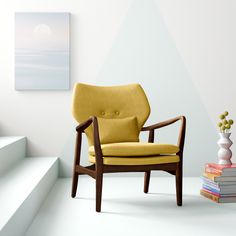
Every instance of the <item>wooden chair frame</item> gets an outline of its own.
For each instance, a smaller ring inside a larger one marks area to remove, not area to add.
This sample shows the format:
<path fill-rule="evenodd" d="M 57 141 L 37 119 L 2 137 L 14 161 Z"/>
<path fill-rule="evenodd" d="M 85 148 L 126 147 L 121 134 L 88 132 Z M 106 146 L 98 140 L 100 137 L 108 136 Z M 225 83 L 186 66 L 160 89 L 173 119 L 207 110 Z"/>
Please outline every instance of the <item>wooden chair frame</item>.
<path fill-rule="evenodd" d="M 180 157 L 180 161 L 176 163 L 172 163 L 149 165 L 107 165 L 103 165 L 103 156 L 99 136 L 99 132 L 97 119 L 94 115 L 86 121 L 78 125 L 76 128 L 77 133 L 75 151 L 74 166 L 73 170 L 72 189 L 71 195 L 73 199 L 76 195 L 79 175 L 87 174 L 96 180 L 96 211 L 101 212 L 102 189 L 103 179 L 103 173 L 128 172 L 145 172 L 144 181 L 144 192 L 148 193 L 151 171 L 154 170 L 162 170 L 167 172 L 175 176 L 176 180 L 176 198 L 178 206 L 182 206 L 183 165 L 183 155 L 184 145 L 186 126 L 186 119 L 183 115 L 166 121 L 142 128 L 141 131 L 149 131 L 149 135 L 148 142 L 154 143 L 154 132 L 155 130 L 172 124 L 180 120 L 181 124 L 179 133 L 178 142 L 179 152 L 176 154 Z M 86 128 L 88 128 L 92 123 L 93 129 L 93 136 L 95 153 L 95 157 L 96 163 L 89 166 L 84 167 L 80 165 L 81 144 L 82 140 L 82 134 Z"/>

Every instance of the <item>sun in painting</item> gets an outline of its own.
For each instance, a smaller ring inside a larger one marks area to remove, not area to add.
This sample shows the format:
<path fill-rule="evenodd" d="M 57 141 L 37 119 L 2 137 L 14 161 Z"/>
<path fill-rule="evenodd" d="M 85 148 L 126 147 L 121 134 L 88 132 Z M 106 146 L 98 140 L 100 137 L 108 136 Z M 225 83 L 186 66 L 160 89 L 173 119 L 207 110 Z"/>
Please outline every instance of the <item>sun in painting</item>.
<path fill-rule="evenodd" d="M 40 40 L 48 40 L 52 35 L 52 31 L 50 27 L 51 26 L 49 26 L 46 24 L 39 24 L 35 26 L 33 32 L 35 39 Z"/>

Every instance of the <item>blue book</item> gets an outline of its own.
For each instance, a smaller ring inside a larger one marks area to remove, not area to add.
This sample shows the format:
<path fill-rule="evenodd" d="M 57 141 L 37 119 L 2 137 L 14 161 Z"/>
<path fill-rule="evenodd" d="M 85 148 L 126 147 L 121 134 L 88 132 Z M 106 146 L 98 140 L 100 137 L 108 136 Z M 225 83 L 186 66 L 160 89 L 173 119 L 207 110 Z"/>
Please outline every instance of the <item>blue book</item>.
<path fill-rule="evenodd" d="M 220 189 L 218 188 L 214 188 L 214 187 L 203 184 L 203 189 L 205 189 L 214 193 L 219 194 L 220 193 Z"/>

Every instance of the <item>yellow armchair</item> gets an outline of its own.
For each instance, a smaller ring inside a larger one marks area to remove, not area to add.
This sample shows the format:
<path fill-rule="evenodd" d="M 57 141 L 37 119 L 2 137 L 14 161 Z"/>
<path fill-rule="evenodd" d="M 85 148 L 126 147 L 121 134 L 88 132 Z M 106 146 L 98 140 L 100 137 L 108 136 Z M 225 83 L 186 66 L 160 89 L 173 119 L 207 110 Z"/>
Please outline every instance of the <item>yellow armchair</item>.
<path fill-rule="evenodd" d="M 176 193 L 178 206 L 182 206 L 182 178 L 183 154 L 186 124 L 186 120 L 184 116 L 180 116 L 160 123 L 145 127 L 143 126 L 150 114 L 150 107 L 146 96 L 142 88 L 139 84 L 135 84 L 119 86 L 95 86 L 78 83 L 74 87 L 72 108 L 73 116 L 79 124 L 76 128 L 77 134 L 76 142 L 71 195 L 74 198 L 76 194 L 79 175 L 87 174 L 96 180 L 96 211 L 100 212 L 101 208 L 103 173 L 126 172 L 145 172 L 144 181 L 144 192 L 147 193 L 149 188 L 150 176 L 152 170 L 162 170 L 176 176 Z M 181 120 L 181 125 L 177 145 L 154 143 L 154 132 L 155 130 L 177 122 Z M 80 158 L 82 135 L 83 131 L 86 135 L 89 143 L 88 157 L 92 165 L 86 167 L 80 166 Z M 139 132 L 148 130 L 149 134 L 148 143 L 143 143 L 139 141 Z"/>

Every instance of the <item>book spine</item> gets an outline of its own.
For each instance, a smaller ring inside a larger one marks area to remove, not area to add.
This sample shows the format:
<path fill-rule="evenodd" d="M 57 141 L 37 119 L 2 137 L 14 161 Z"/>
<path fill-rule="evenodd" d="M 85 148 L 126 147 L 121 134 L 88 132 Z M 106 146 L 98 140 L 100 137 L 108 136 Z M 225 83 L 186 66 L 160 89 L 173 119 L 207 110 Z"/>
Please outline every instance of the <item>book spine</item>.
<path fill-rule="evenodd" d="M 220 194 L 220 189 L 216 188 L 214 188 L 210 186 L 203 184 L 203 189 L 207 189 L 209 191 L 216 193 L 216 194 Z"/>
<path fill-rule="evenodd" d="M 219 197 L 216 196 L 206 192 L 204 190 L 200 190 L 200 194 L 205 197 L 215 202 L 219 203 Z"/>
<path fill-rule="evenodd" d="M 219 188 L 220 187 L 219 183 L 213 181 L 208 178 L 204 177 L 201 177 L 203 181 L 204 184 Z"/>
<path fill-rule="evenodd" d="M 203 173 L 203 176 L 213 181 L 215 181 L 215 179 L 216 175 L 209 173 L 205 173 L 207 172 Z"/>
<path fill-rule="evenodd" d="M 214 174 L 204 172 L 203 175 L 205 177 L 217 183 L 224 182 L 228 182 L 228 184 L 235 182 L 236 182 L 236 176 L 218 176 Z"/>
<path fill-rule="evenodd" d="M 218 176 L 222 175 L 222 171 L 221 170 L 206 166 L 205 168 L 205 172 L 208 173 L 213 174 Z"/>
<path fill-rule="evenodd" d="M 203 191 L 209 194 L 211 194 L 217 197 L 221 197 L 221 195 L 217 193 L 215 193 L 209 190 L 203 188 L 202 190 L 205 190 Z"/>

